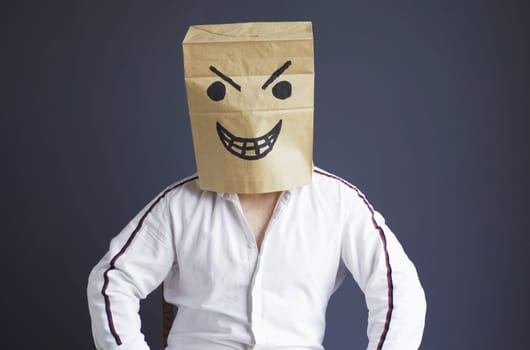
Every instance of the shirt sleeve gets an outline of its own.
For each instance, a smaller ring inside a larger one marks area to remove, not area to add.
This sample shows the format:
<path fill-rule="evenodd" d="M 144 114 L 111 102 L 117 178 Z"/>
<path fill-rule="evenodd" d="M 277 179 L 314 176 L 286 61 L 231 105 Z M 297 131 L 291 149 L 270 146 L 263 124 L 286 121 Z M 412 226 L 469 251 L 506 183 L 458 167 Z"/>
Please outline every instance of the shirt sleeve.
<path fill-rule="evenodd" d="M 343 232 L 343 240 L 341 250 L 341 258 L 364 294 L 369 313 L 367 333 L 369 339 L 368 350 L 410 350 L 419 348 L 421 341 L 424 327 L 426 308 L 425 295 L 419 280 L 417 271 L 393 233 L 386 224 L 381 214 L 374 210 L 362 193 L 357 190 L 357 202 L 350 214 L 350 219 Z"/>
<path fill-rule="evenodd" d="M 149 349 L 142 333 L 139 313 L 139 301 L 144 298 L 162 283 L 175 261 L 169 213 L 165 198 L 166 190 L 152 201 L 116 236 L 111 241 L 109 250 L 92 270 L 89 276 L 87 291 L 88 303 L 91 320 L 93 338 L 97 349 L 102 350 L 116 349 L 123 350 L 145 350 Z"/>

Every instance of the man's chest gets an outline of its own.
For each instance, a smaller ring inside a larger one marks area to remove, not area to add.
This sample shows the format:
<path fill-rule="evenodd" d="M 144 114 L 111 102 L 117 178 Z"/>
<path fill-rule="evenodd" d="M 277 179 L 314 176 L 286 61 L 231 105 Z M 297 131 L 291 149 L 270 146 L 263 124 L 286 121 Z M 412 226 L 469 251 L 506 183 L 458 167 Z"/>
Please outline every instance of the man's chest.
<path fill-rule="evenodd" d="M 175 241 L 178 263 L 178 284 L 190 292 L 199 290 L 226 295 L 226 290 L 246 290 L 253 282 L 266 289 L 280 286 L 306 289 L 310 287 L 328 291 L 333 286 L 340 261 L 340 223 L 336 218 L 316 212 L 310 214 L 298 206 L 289 206 L 281 208 L 281 205 L 271 218 L 263 235 L 260 249 L 250 226 L 243 213 L 235 207 L 220 207 L 202 213 L 198 211 L 187 222 L 181 233 L 177 235 Z"/>
<path fill-rule="evenodd" d="M 242 212 L 248 227 L 254 236 L 259 252 L 261 249 L 261 245 L 270 220 L 274 214 L 279 215 L 281 210 L 283 209 L 281 205 L 277 208 L 278 200 L 280 197 L 280 192 L 275 193 L 257 194 L 248 195 L 244 194 L 238 195 L 239 203 L 238 209 Z"/>

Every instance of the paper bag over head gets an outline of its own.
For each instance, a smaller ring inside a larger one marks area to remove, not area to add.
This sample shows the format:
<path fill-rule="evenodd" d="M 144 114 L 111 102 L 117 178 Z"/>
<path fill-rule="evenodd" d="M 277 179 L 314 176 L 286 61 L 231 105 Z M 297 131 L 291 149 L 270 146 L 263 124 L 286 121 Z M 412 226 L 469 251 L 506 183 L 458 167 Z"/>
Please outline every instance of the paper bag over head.
<path fill-rule="evenodd" d="M 228 193 L 261 193 L 285 190 L 309 184 L 312 174 L 314 75 L 313 41 L 311 22 L 248 23 L 190 26 L 183 43 L 185 80 L 200 189 Z"/>

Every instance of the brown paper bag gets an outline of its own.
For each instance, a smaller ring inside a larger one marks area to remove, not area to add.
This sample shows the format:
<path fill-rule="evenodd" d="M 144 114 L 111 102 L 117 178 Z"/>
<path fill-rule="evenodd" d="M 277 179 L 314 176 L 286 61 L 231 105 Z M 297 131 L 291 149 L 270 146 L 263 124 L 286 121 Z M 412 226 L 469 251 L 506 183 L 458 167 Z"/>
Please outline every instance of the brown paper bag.
<path fill-rule="evenodd" d="M 185 79 L 200 189 L 229 193 L 260 193 L 284 190 L 305 185 L 311 182 L 312 169 L 314 72 L 312 26 L 310 22 L 267 22 L 190 26 L 183 42 Z"/>

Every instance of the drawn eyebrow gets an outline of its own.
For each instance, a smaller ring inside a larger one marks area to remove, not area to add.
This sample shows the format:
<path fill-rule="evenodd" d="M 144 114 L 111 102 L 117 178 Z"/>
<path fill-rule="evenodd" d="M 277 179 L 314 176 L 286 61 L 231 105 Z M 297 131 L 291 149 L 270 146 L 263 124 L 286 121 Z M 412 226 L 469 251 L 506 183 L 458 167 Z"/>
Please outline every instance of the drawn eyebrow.
<path fill-rule="evenodd" d="M 264 90 L 288 68 L 292 63 L 290 60 L 288 60 L 278 69 L 273 73 L 272 74 L 267 81 L 263 84 L 262 89 Z"/>
<path fill-rule="evenodd" d="M 233 87 L 239 91 L 241 91 L 241 86 L 233 81 L 232 79 L 221 72 L 213 66 L 210 66 L 209 68 L 210 70 L 228 83 L 232 85 Z"/>

